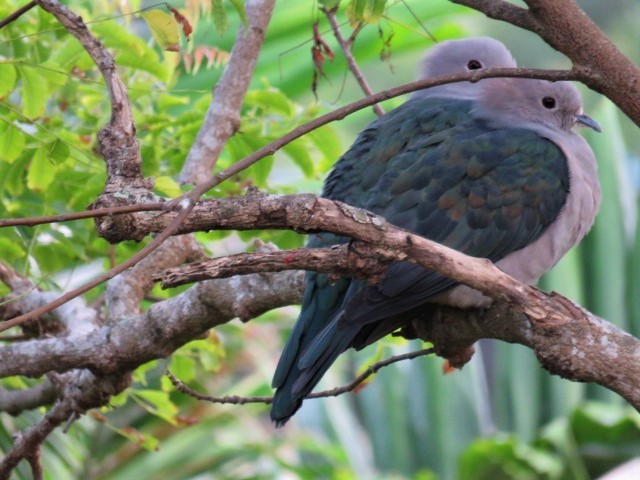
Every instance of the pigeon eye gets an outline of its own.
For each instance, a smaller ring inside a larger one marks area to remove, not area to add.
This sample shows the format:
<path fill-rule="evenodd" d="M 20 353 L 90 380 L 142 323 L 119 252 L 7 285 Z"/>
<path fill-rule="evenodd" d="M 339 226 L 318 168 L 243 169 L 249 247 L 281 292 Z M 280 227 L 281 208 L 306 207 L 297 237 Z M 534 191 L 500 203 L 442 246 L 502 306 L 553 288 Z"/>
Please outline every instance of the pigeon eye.
<path fill-rule="evenodd" d="M 542 104 L 545 108 L 549 109 L 553 109 L 556 105 L 556 100 L 552 97 L 547 96 L 542 99 Z"/>
<path fill-rule="evenodd" d="M 482 68 L 482 64 L 479 61 L 475 60 L 470 60 L 467 65 L 467 69 L 470 70 L 475 70 L 480 69 Z"/>

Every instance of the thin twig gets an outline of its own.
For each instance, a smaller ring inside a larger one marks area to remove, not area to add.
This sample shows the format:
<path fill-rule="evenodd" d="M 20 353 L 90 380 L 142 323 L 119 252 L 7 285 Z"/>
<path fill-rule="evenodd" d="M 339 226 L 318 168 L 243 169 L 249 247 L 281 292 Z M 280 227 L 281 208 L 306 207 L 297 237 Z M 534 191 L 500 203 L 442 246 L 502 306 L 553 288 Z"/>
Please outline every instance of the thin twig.
<path fill-rule="evenodd" d="M 365 94 L 368 96 L 374 94 L 358 65 L 351 51 L 351 45 L 355 38 L 353 35 L 347 41 L 340 31 L 340 27 L 335 15 L 336 9 L 332 9 L 320 8 L 326 16 L 330 24 L 334 34 L 342 50 L 349 67 L 356 80 Z M 385 112 L 379 104 L 374 104 L 373 109 L 377 116 L 382 116 Z"/>
<path fill-rule="evenodd" d="M 105 216 L 150 211 L 162 211 L 164 206 L 163 203 L 158 202 L 154 203 L 150 203 L 130 205 L 115 207 L 101 208 L 79 212 L 37 217 L 10 219 L 0 219 L 0 228 L 8 227 L 21 226 L 31 227 L 43 224 L 48 224 L 72 221 L 83 219 Z"/>
<path fill-rule="evenodd" d="M 7 25 L 18 19 L 21 16 L 37 5 L 37 2 L 31 1 L 8 16 L 4 19 L 0 21 L 0 29 L 4 28 Z"/>
<path fill-rule="evenodd" d="M 353 381 L 346 385 L 332 389 L 310 394 L 304 398 L 309 399 L 337 396 L 354 390 L 372 375 L 382 368 L 401 361 L 408 360 L 435 353 L 435 348 L 427 348 L 421 350 L 395 356 L 389 358 L 375 363 L 371 365 L 362 373 L 356 377 Z M 258 396 L 246 397 L 233 395 L 233 396 L 216 397 L 201 394 L 191 389 L 179 380 L 167 369 L 166 373 L 173 385 L 180 391 L 199 400 L 207 401 L 212 403 L 241 405 L 251 403 L 259 403 L 270 404 L 273 400 L 273 396 Z"/>

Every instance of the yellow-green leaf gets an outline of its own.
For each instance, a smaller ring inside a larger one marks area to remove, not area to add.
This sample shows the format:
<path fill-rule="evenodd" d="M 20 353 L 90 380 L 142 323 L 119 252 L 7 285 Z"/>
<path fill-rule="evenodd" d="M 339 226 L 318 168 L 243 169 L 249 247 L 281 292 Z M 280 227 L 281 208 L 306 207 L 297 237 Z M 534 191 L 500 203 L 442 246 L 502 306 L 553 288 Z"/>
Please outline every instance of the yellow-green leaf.
<path fill-rule="evenodd" d="M 0 82 L 0 98 L 4 97 L 8 94 L 14 89 L 16 81 L 17 76 L 15 67 L 8 63 L 0 63 L 0 79 L 2 79 Z"/>
<path fill-rule="evenodd" d="M 33 118 L 41 116 L 44 111 L 49 94 L 47 82 L 42 74 L 34 69 L 17 67 L 22 81 L 22 93 L 23 114 L 29 118 Z"/>
<path fill-rule="evenodd" d="M 25 145 L 25 136 L 23 132 L 15 126 L 6 123 L 6 128 L 0 130 L 0 159 L 8 163 L 12 163 L 17 159 L 24 149 Z"/>
<path fill-rule="evenodd" d="M 47 153 L 48 151 L 46 147 L 41 147 L 36 150 L 27 174 L 27 185 L 30 190 L 35 191 L 44 191 L 49 187 L 55 176 L 56 168 L 48 157 Z"/>
<path fill-rule="evenodd" d="M 14 240 L 7 238 L 0 238 L 0 251 L 2 251 L 2 257 L 3 261 L 8 262 L 16 259 L 23 258 L 25 253 L 19 244 Z"/>
<path fill-rule="evenodd" d="M 150 10 L 142 14 L 142 16 L 146 22 L 159 46 L 164 50 L 169 50 L 174 51 L 178 48 L 179 42 L 179 32 L 180 28 L 173 15 L 160 10 Z"/>
<path fill-rule="evenodd" d="M 68 158 L 70 153 L 70 149 L 68 145 L 62 140 L 57 139 L 47 145 L 48 154 L 49 160 L 55 164 L 62 163 Z"/>
<path fill-rule="evenodd" d="M 244 5 L 241 0 L 230 0 L 231 3 L 234 8 L 240 17 L 240 18 L 246 28 L 248 26 L 248 22 Z M 338 1 L 340 0 L 335 0 Z"/>
<path fill-rule="evenodd" d="M 173 425 L 176 425 L 176 417 L 178 413 L 178 409 L 175 404 L 171 402 L 168 392 L 165 392 L 157 390 L 135 390 L 134 395 L 144 401 L 139 401 L 139 404 L 149 412 L 163 419 L 167 422 Z"/>
<path fill-rule="evenodd" d="M 228 18 L 222 0 L 212 0 L 212 14 L 214 22 L 217 32 L 221 34 L 225 32 L 228 27 Z"/>
<path fill-rule="evenodd" d="M 173 197 L 179 197 L 182 193 L 180 186 L 174 179 L 168 176 L 160 176 L 155 178 L 155 191 L 162 195 Z"/>

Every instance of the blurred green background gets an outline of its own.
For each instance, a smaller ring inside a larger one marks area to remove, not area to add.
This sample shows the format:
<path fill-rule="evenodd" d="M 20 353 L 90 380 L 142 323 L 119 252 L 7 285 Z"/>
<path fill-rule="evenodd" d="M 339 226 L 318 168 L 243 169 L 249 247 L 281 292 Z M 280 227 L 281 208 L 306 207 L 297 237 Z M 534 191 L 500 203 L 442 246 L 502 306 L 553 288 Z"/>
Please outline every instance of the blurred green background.
<path fill-rule="evenodd" d="M 208 339 L 190 343 L 169 359 L 148 364 L 135 372 L 136 386 L 113 400 L 112 407 L 84 418 L 65 435 L 58 431 L 47 441 L 43 455 L 47 478 L 136 479 L 318 479 L 594 479 L 629 459 L 640 456 L 640 417 L 616 395 L 596 386 L 569 382 L 542 371 L 532 352 L 523 347 L 492 341 L 481 342 L 474 358 L 463 370 L 444 375 L 440 358 L 422 358 L 385 368 L 360 392 L 326 400 L 309 400 L 285 428 L 277 430 L 269 423 L 266 406 L 208 405 L 177 393 L 161 373 L 168 367 L 192 388 L 214 395 L 268 395 L 272 372 L 298 310 L 290 306 L 243 325 L 238 320 L 215 330 Z M 94 150 L 96 132 L 110 115 L 100 77 L 80 47 L 44 13 L 34 10 L 0 32 L 0 216 L 29 216 L 83 209 L 101 191 L 105 170 Z M 154 3 L 68 0 L 67 4 L 93 23 L 90 28 L 113 51 L 132 98 L 143 153 L 145 174 L 158 177 L 158 193 L 178 195 L 177 174 L 201 121 L 225 62 L 195 69 L 184 65 L 188 54 L 229 52 L 241 20 L 231 2 L 202 2 L 194 35 L 179 54 L 159 51 L 142 17 L 131 13 Z M 557 291 L 637 336 L 640 332 L 640 240 L 638 210 L 640 136 L 637 128 L 609 101 L 583 87 L 587 113 L 602 124 L 604 134 L 586 134 L 598 158 L 604 198 L 601 213 L 589 237 L 540 282 L 543 289 Z M 218 164 L 221 169 L 308 119 L 362 97 L 315 1 L 278 0 L 243 113 L 241 133 L 230 141 Z M 413 80 L 418 62 L 433 40 L 488 34 L 506 43 L 522 67 L 569 68 L 569 62 L 532 34 L 442 0 L 388 0 L 383 17 L 363 28 L 352 50 L 375 92 Z M 3 259 L 48 288 L 63 290 L 108 267 L 106 242 L 95 237 L 91 221 L 55 226 L 0 231 Z M 301 140 L 222 185 L 213 195 L 237 195 L 250 183 L 272 193 L 319 192 L 327 170 L 375 115 L 367 108 Z M 640 63 L 640 4 L 634 0 L 601 1 L 583 0 L 580 5 L 628 56 Z M 387 338 L 362 352 L 345 354 L 324 378 L 320 388 L 345 384 L 372 361 L 423 347 L 420 343 Z M 216 232 L 197 235 L 215 256 L 247 250 L 255 237 L 273 241 L 283 249 L 302 245 L 305 239 L 290 232 Z M 311 53 L 312 25 L 315 21 L 337 57 L 324 63 L 316 98 L 311 88 L 313 72 Z M 13 431 L 35 421 L 43 412 L 31 412 L 18 418 L 1 415 L 0 445 L 6 452 Z M 127 242 L 114 249 L 117 260 L 128 258 L 141 245 Z M 345 33 L 350 35 L 346 0 L 337 14 Z M 0 5 L 2 19 L 24 2 L 9 0 Z M 5 388 L 21 388 L 38 380 L 4 379 Z M 405 100 L 399 97 L 382 104 L 387 111 Z M 178 293 L 153 290 L 156 300 Z M 25 466 L 16 475 L 31 478 Z"/>

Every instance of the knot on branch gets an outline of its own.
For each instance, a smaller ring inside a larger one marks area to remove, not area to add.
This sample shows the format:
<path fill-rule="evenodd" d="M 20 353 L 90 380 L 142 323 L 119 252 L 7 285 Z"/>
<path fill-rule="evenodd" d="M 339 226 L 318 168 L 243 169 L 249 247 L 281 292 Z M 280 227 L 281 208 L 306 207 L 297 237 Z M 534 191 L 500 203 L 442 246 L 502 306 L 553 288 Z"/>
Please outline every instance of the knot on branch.
<path fill-rule="evenodd" d="M 125 240 L 130 240 L 141 241 L 149 234 L 149 230 L 145 226 L 141 225 L 141 218 L 157 216 L 157 212 L 142 212 L 134 214 L 125 214 L 101 216 L 94 219 L 98 235 L 112 244 L 116 244 Z M 88 206 L 88 210 L 93 210 L 101 208 L 110 208 L 141 204 L 161 202 L 162 199 L 146 188 L 130 188 L 101 194 L 96 201 Z"/>

